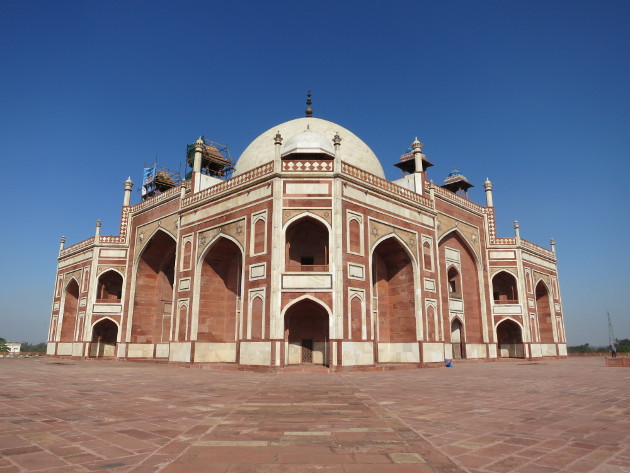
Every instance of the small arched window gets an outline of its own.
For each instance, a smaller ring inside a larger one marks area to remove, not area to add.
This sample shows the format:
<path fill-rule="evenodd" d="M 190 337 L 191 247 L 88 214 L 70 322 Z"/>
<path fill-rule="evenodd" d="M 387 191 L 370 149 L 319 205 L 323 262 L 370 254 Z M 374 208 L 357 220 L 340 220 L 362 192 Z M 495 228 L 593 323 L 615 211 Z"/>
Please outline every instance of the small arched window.
<path fill-rule="evenodd" d="M 437 326 L 435 316 L 435 310 L 433 306 L 429 306 L 426 312 L 427 314 L 427 333 L 426 340 L 430 342 L 437 340 Z"/>
<path fill-rule="evenodd" d="M 531 276 L 529 272 L 527 272 L 526 275 L 526 287 L 527 293 L 532 293 L 532 285 Z"/>
<path fill-rule="evenodd" d="M 263 218 L 259 218 L 254 225 L 254 254 L 259 254 L 265 252 L 265 235 L 266 223 Z"/>
<path fill-rule="evenodd" d="M 461 292 L 461 288 L 460 277 L 459 273 L 455 267 L 451 267 L 448 272 L 448 282 L 449 298 L 462 298 Z"/>
<path fill-rule="evenodd" d="M 97 302 L 119 302 L 121 299 L 123 280 L 122 276 L 114 270 L 108 270 L 99 277 L 97 291 Z"/>
<path fill-rule="evenodd" d="M 362 304 L 360 297 L 352 297 L 350 304 L 350 329 L 349 338 L 353 340 L 362 340 L 362 321 L 363 317 Z"/>
<path fill-rule="evenodd" d="M 179 331 L 177 337 L 177 341 L 185 341 L 187 332 L 187 316 L 188 308 L 186 305 L 182 305 L 179 310 Z"/>
<path fill-rule="evenodd" d="M 426 271 L 431 271 L 433 270 L 432 265 L 432 255 L 430 243 L 425 241 L 423 244 L 423 255 L 424 267 Z"/>
<path fill-rule="evenodd" d="M 191 264 L 192 252 L 192 241 L 188 240 L 184 245 L 183 260 L 183 270 L 190 269 Z"/>
<path fill-rule="evenodd" d="M 61 297 L 62 293 L 63 283 L 63 278 L 61 277 L 59 277 L 57 283 L 56 293 L 56 297 Z"/>
<path fill-rule="evenodd" d="M 252 301 L 251 308 L 251 339 L 256 340 L 260 340 L 264 338 L 263 317 L 263 299 L 260 297 L 255 297 Z"/>
<path fill-rule="evenodd" d="M 361 254 L 361 227 L 359 221 L 355 219 L 351 219 L 348 224 L 349 230 L 349 252 Z"/>
<path fill-rule="evenodd" d="M 328 229 L 321 223 L 309 217 L 305 217 L 291 224 L 286 231 L 286 269 L 289 271 L 328 271 Z"/>
<path fill-rule="evenodd" d="M 88 290 L 89 274 L 89 270 L 90 269 L 86 268 L 83 275 L 82 286 L 82 291 L 85 292 Z"/>
<path fill-rule="evenodd" d="M 495 275 L 492 279 L 493 293 L 493 297 L 495 304 L 518 304 L 518 294 L 516 278 L 512 275 L 504 271 L 501 271 Z"/>

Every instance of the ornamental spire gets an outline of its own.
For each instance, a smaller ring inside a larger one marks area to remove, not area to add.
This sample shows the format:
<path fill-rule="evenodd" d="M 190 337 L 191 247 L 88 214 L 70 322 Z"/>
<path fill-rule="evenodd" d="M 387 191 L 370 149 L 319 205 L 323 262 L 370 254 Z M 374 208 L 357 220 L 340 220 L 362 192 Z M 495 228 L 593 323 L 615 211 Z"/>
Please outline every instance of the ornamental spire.
<path fill-rule="evenodd" d="M 311 92 L 309 88 L 307 95 L 307 99 L 306 104 L 307 105 L 306 110 L 306 117 L 312 117 L 312 111 L 311 104 L 312 106 L 311 96 Z"/>

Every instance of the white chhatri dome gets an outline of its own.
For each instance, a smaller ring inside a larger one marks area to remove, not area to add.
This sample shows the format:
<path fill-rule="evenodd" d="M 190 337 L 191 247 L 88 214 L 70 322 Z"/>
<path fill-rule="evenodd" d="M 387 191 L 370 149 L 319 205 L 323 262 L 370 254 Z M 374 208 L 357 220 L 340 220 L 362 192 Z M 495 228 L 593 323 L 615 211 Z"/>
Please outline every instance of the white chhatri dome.
<path fill-rule="evenodd" d="M 279 131 L 284 141 L 284 145 L 280 151 L 284 155 L 294 152 L 298 153 L 305 152 L 305 148 L 290 149 L 295 145 L 305 145 L 309 143 L 318 148 L 309 152 L 332 152 L 332 140 L 336 133 L 342 138 L 340 150 L 341 159 L 349 164 L 385 179 L 383 169 L 377 157 L 367 145 L 353 133 L 341 126 L 329 121 L 312 117 L 305 117 L 292 120 L 273 127 L 263 133 L 251 142 L 236 162 L 234 175 L 241 174 L 268 162 L 273 161 L 275 153 L 274 138 Z"/>
<path fill-rule="evenodd" d="M 319 134 L 315 133 L 312 130 L 308 129 L 296 135 L 295 135 L 285 142 L 281 149 L 281 156 L 284 157 L 294 153 L 303 154 L 325 154 L 334 157 L 335 153 L 334 149 L 330 140 Z"/>

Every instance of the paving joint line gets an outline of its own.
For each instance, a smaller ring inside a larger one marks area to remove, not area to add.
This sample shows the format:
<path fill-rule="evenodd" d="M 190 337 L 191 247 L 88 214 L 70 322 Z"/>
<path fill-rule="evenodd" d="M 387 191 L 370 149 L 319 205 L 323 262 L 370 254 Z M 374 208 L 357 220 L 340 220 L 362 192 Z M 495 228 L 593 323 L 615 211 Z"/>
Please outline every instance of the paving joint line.
<path fill-rule="evenodd" d="M 463 472 L 470 473 L 468 469 L 453 457 L 436 445 L 398 416 L 395 412 L 390 410 L 385 406 L 381 405 L 373 396 L 366 392 L 359 386 L 348 378 L 348 375 L 343 374 L 341 379 L 343 380 L 347 387 L 355 392 L 361 392 L 362 396 L 358 399 L 363 403 L 380 418 L 391 419 L 401 424 L 411 431 L 431 447 L 444 456 Z M 366 400 L 369 399 L 373 405 L 372 407 Z M 379 410 L 385 413 L 385 415 L 380 415 Z M 407 439 L 402 439 L 408 444 Z"/>
<path fill-rule="evenodd" d="M 274 376 L 263 376 L 258 384 L 257 382 L 257 389 L 255 391 L 251 392 L 239 402 L 232 402 L 228 412 L 224 416 L 218 417 L 221 421 L 225 420 L 235 412 L 238 408 L 244 404 L 246 404 L 249 399 L 257 395 L 264 387 L 270 383 Z M 181 457 L 202 437 L 216 429 L 220 422 L 217 422 L 208 429 L 208 430 L 193 437 L 196 440 L 194 441 L 190 440 L 188 446 L 181 452 L 166 464 L 162 465 L 156 465 L 157 469 L 155 471 L 156 473 L 167 467 L 170 464 L 174 463 Z M 153 456 L 157 455 L 159 450 L 177 441 L 178 436 L 166 444 L 161 446 L 155 451 L 147 456 L 148 457 L 139 464 L 133 466 L 124 473 L 131 473 L 136 469 L 142 467 L 144 463 L 151 459 Z M 189 431 L 198 427 L 209 416 L 205 416 L 202 420 L 187 430 Z M 240 398 L 237 398 L 233 401 L 236 401 Z"/>

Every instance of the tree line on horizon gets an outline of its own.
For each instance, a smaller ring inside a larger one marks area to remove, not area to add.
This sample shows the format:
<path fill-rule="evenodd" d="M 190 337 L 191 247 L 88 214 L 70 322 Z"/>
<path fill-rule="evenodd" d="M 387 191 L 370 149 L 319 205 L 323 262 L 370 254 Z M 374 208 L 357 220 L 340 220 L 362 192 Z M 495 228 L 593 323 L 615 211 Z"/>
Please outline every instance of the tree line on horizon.
<path fill-rule="evenodd" d="M 47 343 L 43 342 L 38 344 L 32 344 L 28 342 L 21 342 L 21 346 L 20 351 L 23 352 L 33 352 L 46 353 Z M 0 352 L 8 352 L 10 348 L 6 345 L 7 341 L 5 339 L 0 337 Z"/>
<path fill-rule="evenodd" d="M 610 351 L 610 346 L 592 346 L 588 343 L 574 346 L 567 346 L 567 351 L 570 353 L 605 353 Z M 618 353 L 630 353 L 630 339 L 616 339 L 615 344 Z"/>

